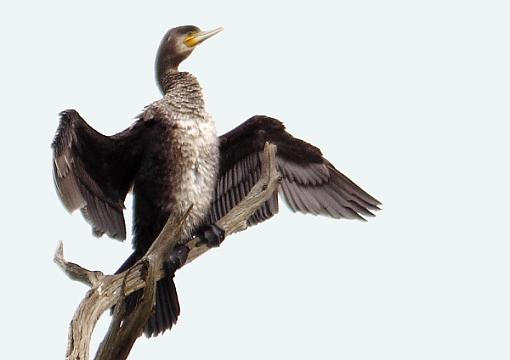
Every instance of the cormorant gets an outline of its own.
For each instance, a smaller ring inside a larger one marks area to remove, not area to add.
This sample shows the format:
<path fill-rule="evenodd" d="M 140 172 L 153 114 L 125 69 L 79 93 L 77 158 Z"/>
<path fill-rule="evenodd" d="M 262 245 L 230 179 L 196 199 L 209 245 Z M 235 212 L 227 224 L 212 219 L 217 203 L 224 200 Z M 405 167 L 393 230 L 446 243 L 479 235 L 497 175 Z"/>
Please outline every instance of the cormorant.
<path fill-rule="evenodd" d="M 125 197 L 131 188 L 134 196 L 133 253 L 118 271 L 126 270 L 146 252 L 159 233 L 170 214 L 183 215 L 193 203 L 192 209 L 183 227 L 182 241 L 197 235 L 214 246 L 223 240 L 223 232 L 213 224 L 244 198 L 259 178 L 261 171 L 261 153 L 266 142 L 277 145 L 277 165 L 282 177 L 279 189 L 249 220 L 250 225 L 266 220 L 278 212 L 278 192 L 282 195 L 292 210 L 338 218 L 363 219 L 381 204 L 337 170 L 316 147 L 290 135 L 280 121 L 266 116 L 254 116 L 238 127 L 218 138 L 216 134 L 214 123 L 205 108 L 200 85 L 191 73 L 178 71 L 179 64 L 188 57 L 197 45 L 222 30 L 202 31 L 195 26 L 181 26 L 168 31 L 159 45 L 156 63 L 156 75 L 163 97 L 146 107 L 132 126 L 114 136 L 104 136 L 89 126 L 75 110 L 62 111 L 58 129 L 52 145 L 54 153 L 54 178 L 57 191 L 66 209 L 71 212 L 79 208 L 97 236 L 106 235 L 116 239 L 125 239 L 126 231 L 123 213 Z M 180 311 L 173 276 L 175 270 L 169 269 L 167 278 L 158 281 L 155 310 L 144 329 L 147 336 L 155 336 L 171 327 L 176 321 Z M 128 308 L 137 302 L 138 293 L 128 296 Z"/>

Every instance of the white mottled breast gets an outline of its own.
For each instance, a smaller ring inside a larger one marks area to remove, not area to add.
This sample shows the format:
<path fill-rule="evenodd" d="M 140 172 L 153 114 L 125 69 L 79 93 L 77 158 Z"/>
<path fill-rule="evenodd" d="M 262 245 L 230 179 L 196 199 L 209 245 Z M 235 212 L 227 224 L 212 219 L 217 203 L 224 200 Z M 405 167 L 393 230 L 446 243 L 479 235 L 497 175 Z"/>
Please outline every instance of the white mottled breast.
<path fill-rule="evenodd" d="M 192 209 L 184 227 L 184 237 L 189 237 L 192 231 L 203 222 L 204 218 L 208 215 L 217 177 L 219 158 L 218 139 L 213 121 L 207 113 L 203 112 L 200 117 L 193 114 L 174 113 L 170 118 L 171 129 L 168 149 L 171 161 L 168 178 L 172 186 L 168 201 L 169 210 L 175 214 L 176 209 L 183 214 L 192 204 Z"/>
<path fill-rule="evenodd" d="M 202 224 L 209 213 L 210 205 L 216 184 L 219 162 L 219 143 L 214 124 L 210 116 L 205 110 L 204 103 L 200 86 L 195 77 L 188 73 L 175 72 L 167 74 L 166 93 L 162 99 L 151 104 L 142 114 L 142 118 L 147 121 L 151 120 L 162 121 L 164 125 L 163 144 L 157 148 L 169 153 L 161 157 L 165 164 L 157 164 L 162 170 L 163 181 L 160 202 L 159 206 L 173 214 L 181 216 L 193 205 L 192 209 L 185 223 L 183 238 L 188 238 L 196 228 Z"/>

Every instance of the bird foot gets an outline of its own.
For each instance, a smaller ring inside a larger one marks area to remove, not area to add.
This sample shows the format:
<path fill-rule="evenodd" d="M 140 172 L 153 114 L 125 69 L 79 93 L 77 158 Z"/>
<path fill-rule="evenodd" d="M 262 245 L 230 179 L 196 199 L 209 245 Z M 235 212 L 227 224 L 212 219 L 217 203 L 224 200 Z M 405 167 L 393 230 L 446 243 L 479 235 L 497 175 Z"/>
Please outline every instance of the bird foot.
<path fill-rule="evenodd" d="M 166 272 L 168 276 L 173 276 L 176 270 L 180 269 L 186 263 L 189 251 L 188 247 L 184 245 L 177 245 L 174 249 L 170 255 L 169 260 L 164 263 L 164 267 Z"/>
<path fill-rule="evenodd" d="M 223 229 L 214 224 L 204 225 L 198 232 L 197 235 L 201 241 L 207 244 L 209 248 L 218 247 L 222 243 L 225 238 L 225 233 Z"/>

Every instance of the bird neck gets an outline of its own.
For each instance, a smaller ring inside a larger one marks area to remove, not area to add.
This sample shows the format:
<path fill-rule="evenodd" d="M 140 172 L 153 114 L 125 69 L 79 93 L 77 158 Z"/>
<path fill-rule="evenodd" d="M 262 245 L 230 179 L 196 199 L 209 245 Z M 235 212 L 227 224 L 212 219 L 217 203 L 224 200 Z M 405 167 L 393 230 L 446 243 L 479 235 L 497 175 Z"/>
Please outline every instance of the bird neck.
<path fill-rule="evenodd" d="M 193 88 L 197 87 L 201 90 L 198 82 L 196 78 L 191 74 L 187 72 L 181 72 L 175 69 L 168 69 L 164 72 L 158 74 L 158 84 L 160 89 L 163 94 L 166 94 L 173 89 L 187 86 L 191 86 Z"/>
<path fill-rule="evenodd" d="M 163 95 L 166 94 L 174 81 L 175 74 L 177 74 L 180 72 L 175 68 L 171 68 L 169 69 L 157 69 L 157 79 L 159 88 Z"/>
<path fill-rule="evenodd" d="M 187 72 L 180 72 L 176 70 L 170 70 L 161 75 L 158 79 L 159 81 L 159 86 L 166 99 L 176 103 L 187 103 L 192 104 L 197 109 L 203 109 L 204 105 L 201 86 L 195 76 Z"/>
<path fill-rule="evenodd" d="M 164 95 L 166 92 L 165 87 L 169 81 L 169 77 L 179 72 L 178 68 L 181 63 L 190 55 L 192 50 L 184 51 L 169 51 L 166 45 L 162 44 L 158 50 L 155 67 L 157 80 L 161 91 Z"/>

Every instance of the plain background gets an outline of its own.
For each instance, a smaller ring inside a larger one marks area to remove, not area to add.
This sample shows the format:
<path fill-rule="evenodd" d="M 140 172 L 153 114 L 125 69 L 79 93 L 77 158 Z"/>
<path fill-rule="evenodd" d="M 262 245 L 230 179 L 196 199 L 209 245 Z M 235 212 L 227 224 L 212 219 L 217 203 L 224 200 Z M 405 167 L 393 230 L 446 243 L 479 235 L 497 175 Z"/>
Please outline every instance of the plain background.
<path fill-rule="evenodd" d="M 65 352 L 68 324 L 87 287 L 71 281 L 51 262 L 58 240 L 63 240 L 66 258 L 89 268 L 112 273 L 130 253 L 131 244 L 93 238 L 79 213 L 68 216 L 58 199 L 52 185 L 50 144 L 58 123 L 58 111 L 74 107 L 98 130 L 109 135 L 128 127 L 144 106 L 160 97 L 152 70 L 158 42 L 169 27 L 192 23 L 206 29 L 223 26 L 226 31 L 203 44 L 181 68 L 194 73 L 203 86 L 208 108 L 222 134 L 254 114 L 267 114 L 283 120 L 291 133 L 319 146 L 327 158 L 352 179 L 384 203 L 383 210 L 367 223 L 334 220 L 290 213 L 283 205 L 279 217 L 228 239 L 223 245 L 179 272 L 176 277 L 182 311 L 177 327 L 157 339 L 137 341 L 130 359 L 269 358 L 372 359 L 510 359 L 509 223 L 508 218 L 510 88 L 509 11 L 506 1 L 393 1 L 286 2 L 258 1 L 249 3 L 218 1 L 112 2 L 20 1 L 0 8 L 1 86 L 1 207 L 2 235 L 1 358 L 62 358 Z M 102 319 L 93 342 L 97 344 L 106 328 L 107 319 Z"/>

